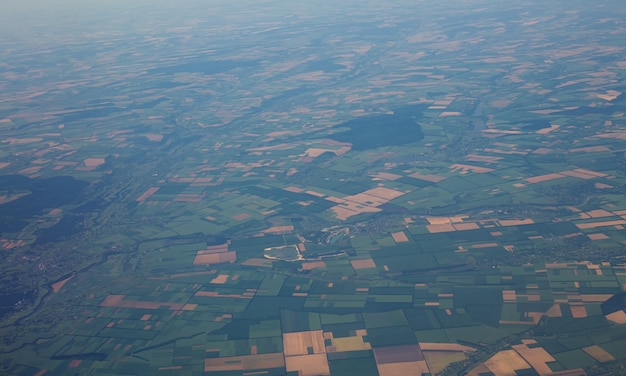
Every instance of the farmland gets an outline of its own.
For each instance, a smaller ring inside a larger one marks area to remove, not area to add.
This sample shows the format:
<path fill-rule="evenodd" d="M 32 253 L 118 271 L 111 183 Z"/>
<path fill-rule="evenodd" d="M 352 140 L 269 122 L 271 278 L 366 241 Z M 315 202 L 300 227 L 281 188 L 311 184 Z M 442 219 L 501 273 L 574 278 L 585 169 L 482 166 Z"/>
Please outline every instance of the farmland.
<path fill-rule="evenodd" d="M 32 13 L 25 5 L 0 5 L 0 181 L 0 251 L 4 260 L 0 278 L 0 373 L 19 376 L 75 374 L 96 375 L 414 375 L 617 374 L 626 372 L 626 96 L 626 24 L 621 2 L 610 0 L 590 11 L 587 3 L 455 1 L 453 5 L 403 1 L 364 6 L 323 1 L 323 6 L 285 2 L 223 4 L 192 1 L 184 5 L 140 1 L 129 4 L 72 5 L 65 13 L 48 5 Z"/>

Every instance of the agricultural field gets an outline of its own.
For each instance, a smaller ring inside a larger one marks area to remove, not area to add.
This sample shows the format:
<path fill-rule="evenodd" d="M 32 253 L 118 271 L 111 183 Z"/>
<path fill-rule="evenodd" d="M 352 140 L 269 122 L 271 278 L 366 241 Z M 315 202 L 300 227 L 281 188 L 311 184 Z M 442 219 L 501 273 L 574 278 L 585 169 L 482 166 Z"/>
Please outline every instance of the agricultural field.
<path fill-rule="evenodd" d="M 380 2 L 226 2 L 194 0 L 186 3 L 111 0 L 89 5 L 73 0 L 43 5 L 30 1 L 0 5 L 0 254 L 0 374 L 23 376 L 84 375 L 481 375 L 626 375 L 626 10 L 618 0 L 608 0 L 593 8 L 583 1 L 555 2 L 524 1 Z"/>

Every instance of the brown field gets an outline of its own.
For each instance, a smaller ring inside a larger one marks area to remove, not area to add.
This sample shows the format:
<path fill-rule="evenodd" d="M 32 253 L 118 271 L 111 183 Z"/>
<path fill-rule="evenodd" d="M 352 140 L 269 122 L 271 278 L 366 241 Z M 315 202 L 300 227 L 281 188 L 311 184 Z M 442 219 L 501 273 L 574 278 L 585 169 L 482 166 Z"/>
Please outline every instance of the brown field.
<path fill-rule="evenodd" d="M 243 213 L 236 215 L 232 217 L 233 219 L 237 221 L 241 221 L 247 219 L 251 217 L 250 214 L 246 213 Z"/>
<path fill-rule="evenodd" d="M 234 263 L 236 260 L 236 252 L 232 251 L 228 251 L 230 252 L 214 253 L 202 254 L 198 253 L 194 259 L 193 265 L 208 265 L 224 263 L 228 262 L 229 263 Z"/>
<path fill-rule="evenodd" d="M 588 238 L 591 240 L 602 240 L 610 238 L 606 235 L 602 233 L 596 233 L 594 234 L 587 234 Z"/>
<path fill-rule="evenodd" d="M 93 168 L 95 168 L 106 163 L 104 158 L 88 158 L 83 161 L 86 167 Z"/>
<path fill-rule="evenodd" d="M 430 233 L 451 232 L 456 231 L 456 230 L 453 225 L 449 224 L 438 224 L 436 225 L 426 225 L 426 227 Z"/>
<path fill-rule="evenodd" d="M 302 269 L 305 270 L 312 270 L 318 268 L 324 268 L 326 267 L 326 263 L 323 261 L 316 261 L 314 262 L 308 262 L 302 263 Z"/>
<path fill-rule="evenodd" d="M 451 111 L 444 111 L 438 116 L 442 118 L 444 117 L 459 116 L 461 115 L 461 112 Z"/>
<path fill-rule="evenodd" d="M 626 312 L 622 311 L 618 311 L 605 316 L 606 319 L 615 323 L 622 324 L 626 324 Z"/>
<path fill-rule="evenodd" d="M 590 170 L 580 168 L 572 170 L 574 172 L 583 173 L 581 174 L 591 175 L 597 177 L 607 177 L 608 175 L 604 173 L 597 172 Z"/>
<path fill-rule="evenodd" d="M 516 291 L 514 290 L 504 290 L 502 291 L 503 301 L 515 301 L 517 300 Z"/>
<path fill-rule="evenodd" d="M 401 196 L 406 193 L 400 191 L 388 188 L 382 187 L 377 187 L 363 192 L 363 194 L 378 197 L 384 200 L 389 201 Z"/>
<path fill-rule="evenodd" d="M 596 209 L 598 210 L 594 210 L 586 212 L 587 215 L 591 218 L 598 218 L 614 216 L 614 214 L 605 210 L 601 209 Z"/>
<path fill-rule="evenodd" d="M 599 346 L 595 345 L 583 348 L 583 352 L 584 351 L 595 359 L 599 362 L 606 362 L 615 360 L 615 357 L 611 354 Z"/>
<path fill-rule="evenodd" d="M 612 226 L 622 225 L 626 224 L 626 220 L 614 220 L 612 221 L 592 222 L 588 223 L 584 223 L 576 224 L 576 226 L 580 229 L 590 229 L 599 227 Z"/>
<path fill-rule="evenodd" d="M 320 193 L 312 190 L 308 190 L 304 193 L 317 197 L 321 197 L 319 198 L 326 196 L 322 193 Z"/>
<path fill-rule="evenodd" d="M 228 262 L 232 263 L 236 261 L 236 252 L 232 251 L 228 251 L 228 243 L 224 243 L 224 244 L 209 246 L 203 250 L 199 250 L 196 254 L 194 261 L 194 265 L 208 265 L 212 264 Z"/>
<path fill-rule="evenodd" d="M 352 266 L 355 270 L 372 268 L 376 268 L 376 265 L 373 259 L 369 258 L 368 259 L 354 260 L 350 261 Z"/>
<path fill-rule="evenodd" d="M 598 189 L 609 189 L 614 187 L 611 185 L 606 184 L 597 182 L 595 184 L 594 182 L 594 187 Z"/>
<path fill-rule="evenodd" d="M 527 361 L 535 370 L 539 375 L 547 375 L 552 373 L 552 371 L 546 363 L 552 362 L 556 360 L 542 347 L 529 348 L 525 343 L 520 345 L 512 345 L 513 349 Z"/>
<path fill-rule="evenodd" d="M 607 90 L 607 93 L 605 94 L 596 94 L 596 97 L 608 101 L 612 101 L 621 95 L 621 92 L 614 90 Z"/>
<path fill-rule="evenodd" d="M 552 152 L 553 151 L 552 149 L 544 148 L 539 148 L 533 151 L 534 154 L 546 155 Z"/>
<path fill-rule="evenodd" d="M 484 364 L 490 371 L 497 375 L 515 375 L 517 370 L 532 368 L 515 350 L 505 350 L 497 353 L 486 361 Z"/>
<path fill-rule="evenodd" d="M 322 330 L 318 330 L 314 331 L 309 331 L 289 333 L 283 333 L 283 341 L 284 353 L 286 357 L 309 354 L 309 348 L 311 348 L 313 354 L 321 354 L 326 352 Z"/>
<path fill-rule="evenodd" d="M 568 171 L 562 171 L 561 174 L 572 177 L 577 177 L 575 178 L 583 179 L 588 180 L 586 179 L 591 179 L 595 178 L 595 176 L 587 174 L 586 174 L 572 170 Z"/>
<path fill-rule="evenodd" d="M 286 372 L 292 372 L 297 371 L 299 376 L 321 376 L 330 375 L 330 370 L 328 365 L 328 361 L 325 354 L 313 354 L 311 355 L 288 356 L 285 359 Z"/>
<path fill-rule="evenodd" d="M 569 303 L 572 316 L 572 317 L 577 318 L 583 318 L 587 317 L 587 313 L 585 308 L 582 302 L 571 302 Z"/>
<path fill-rule="evenodd" d="M 429 174 L 422 174 L 418 172 L 417 172 L 407 175 L 410 177 L 417 179 L 431 182 L 436 183 L 444 180 L 447 178 L 441 176 Z"/>
<path fill-rule="evenodd" d="M 284 190 L 295 193 L 300 193 L 304 191 L 303 189 L 297 187 L 291 186 L 284 188 Z"/>
<path fill-rule="evenodd" d="M 227 274 L 220 274 L 212 280 L 209 282 L 212 284 L 225 284 L 228 280 L 229 275 Z"/>
<path fill-rule="evenodd" d="M 423 353 L 418 345 L 405 345 L 401 346 L 394 346 L 378 348 L 374 348 L 374 354 L 380 376 L 418 375 L 430 372 L 426 363 Z"/>
<path fill-rule="evenodd" d="M 341 148 L 337 149 L 312 148 L 307 149 L 304 154 L 303 156 L 306 157 L 311 158 L 315 158 L 321 155 L 326 152 L 330 152 L 335 154 L 336 156 L 340 156 L 351 150 L 351 146 L 342 146 Z"/>
<path fill-rule="evenodd" d="M 559 126 L 561 125 L 552 124 L 549 128 L 545 128 L 541 129 L 536 132 L 538 134 L 546 134 L 551 132 L 561 127 Z"/>
<path fill-rule="evenodd" d="M 125 300 L 125 295 L 108 295 L 102 303 L 100 303 L 100 306 L 107 307 L 127 308 L 146 309 L 160 309 L 166 307 L 171 310 L 175 310 L 177 311 L 182 309 L 184 305 L 180 303 L 160 302 L 137 301 L 131 300 Z"/>
<path fill-rule="evenodd" d="M 282 353 L 271 353 L 269 354 L 238 356 L 218 358 L 211 358 L 205 359 L 204 366 L 204 372 L 237 371 L 276 368 L 280 368 L 285 366 L 285 362 Z"/>
<path fill-rule="evenodd" d="M 344 203 L 346 200 L 344 199 L 332 196 L 327 196 L 329 197 L 325 197 L 325 200 L 333 202 L 340 204 L 340 203 Z"/>
<path fill-rule="evenodd" d="M 0 248 L 7 250 L 13 249 L 13 248 L 21 246 L 25 244 L 24 240 L 21 239 L 16 241 L 15 240 L 1 239 L 0 240 Z"/>
<path fill-rule="evenodd" d="M 288 225 L 286 226 L 274 226 L 262 231 L 262 233 L 269 234 L 285 233 L 294 231 L 294 229 L 293 225 Z"/>
<path fill-rule="evenodd" d="M 566 177 L 565 176 L 565 175 L 558 173 L 551 173 L 549 174 L 541 175 L 533 177 L 527 178 L 525 180 L 526 182 L 531 183 L 538 183 L 557 179 Z"/>
<path fill-rule="evenodd" d="M 613 296 L 612 294 L 581 294 L 580 297 L 581 298 L 583 302 L 587 302 L 588 303 L 590 302 L 601 303 L 607 300 Z"/>
<path fill-rule="evenodd" d="M 373 213 L 382 211 L 383 210 L 375 207 L 364 207 L 356 203 L 347 203 L 341 206 L 337 205 L 329 209 L 334 212 L 335 217 L 340 220 L 345 220 L 353 216 L 364 213 Z"/>
<path fill-rule="evenodd" d="M 451 217 L 426 217 L 427 221 L 432 225 L 440 225 L 445 224 L 449 224 L 453 221 L 449 218 Z"/>
<path fill-rule="evenodd" d="M 159 190 L 159 187 L 152 187 L 147 190 L 135 200 L 138 202 L 143 202 Z"/>
<path fill-rule="evenodd" d="M 53 284 L 52 285 L 53 292 L 58 293 L 61 289 L 68 281 L 74 277 L 74 274 L 71 275 L 71 276 L 61 281 L 59 281 Z"/>
<path fill-rule="evenodd" d="M 399 191 L 383 187 L 377 187 L 358 194 L 344 197 L 344 202 L 329 209 L 334 212 L 334 214 L 337 219 L 344 220 L 352 216 L 369 212 L 369 213 L 382 211 L 377 207 L 405 194 L 404 192 Z"/>
<path fill-rule="evenodd" d="M 42 166 L 33 166 L 21 170 L 17 173 L 24 174 L 32 174 L 37 172 L 41 170 L 42 168 Z"/>
<path fill-rule="evenodd" d="M 393 239 L 396 243 L 409 242 L 409 240 L 405 232 L 404 231 L 400 231 L 398 232 L 392 233 L 391 235 Z"/>
<path fill-rule="evenodd" d="M 216 291 L 197 291 L 193 296 L 202 297 L 227 298 L 240 299 L 250 299 L 254 297 L 254 292 L 245 292 L 242 294 L 222 294 Z"/>

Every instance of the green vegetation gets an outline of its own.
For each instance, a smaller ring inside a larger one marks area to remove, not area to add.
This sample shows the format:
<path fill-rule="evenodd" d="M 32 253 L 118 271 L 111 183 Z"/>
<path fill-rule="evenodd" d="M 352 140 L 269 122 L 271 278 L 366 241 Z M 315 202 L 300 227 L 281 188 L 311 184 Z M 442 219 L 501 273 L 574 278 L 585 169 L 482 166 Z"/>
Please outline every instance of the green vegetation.
<path fill-rule="evenodd" d="M 68 9 L 49 17 L 48 8 L 20 12 L 20 5 L 0 7 L 0 48 L 0 244 L 4 266 L 0 275 L 0 373 L 9 375 L 78 374 L 298 375 L 302 364 L 322 367 L 313 374 L 391 374 L 398 364 L 449 374 L 489 369 L 490 357 L 523 353 L 519 346 L 545 353 L 546 366 L 553 371 L 583 368 L 590 374 L 618 374 L 626 363 L 626 333 L 624 252 L 626 219 L 625 92 L 623 4 L 612 0 L 592 11 L 582 0 L 561 4 L 528 0 L 515 5 L 484 2 L 433 4 L 418 9 L 410 0 L 390 4 L 314 3 L 297 5 L 284 1 L 255 4 L 168 4 L 164 2 Z"/>

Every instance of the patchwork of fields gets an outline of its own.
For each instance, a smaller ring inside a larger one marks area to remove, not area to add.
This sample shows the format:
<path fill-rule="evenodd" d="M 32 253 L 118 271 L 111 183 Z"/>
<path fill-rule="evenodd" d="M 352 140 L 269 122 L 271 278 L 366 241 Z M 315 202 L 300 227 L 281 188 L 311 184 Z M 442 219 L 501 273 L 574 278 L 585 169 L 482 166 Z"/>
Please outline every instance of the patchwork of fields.
<path fill-rule="evenodd" d="M 564 3 L 527 0 L 514 4 L 481 0 L 436 4 L 399 0 L 391 4 L 267 2 L 190 2 L 184 5 L 138 1 L 127 4 L 74 5 L 63 12 L 48 5 L 35 12 L 19 5 L 0 7 L 0 244 L 4 266 L 0 274 L 0 373 L 19 376 L 84 375 L 420 375 L 424 374 L 513 375 L 591 375 L 626 373 L 626 96 L 626 42 L 623 3 L 609 0 L 594 8 L 579 0 Z"/>

